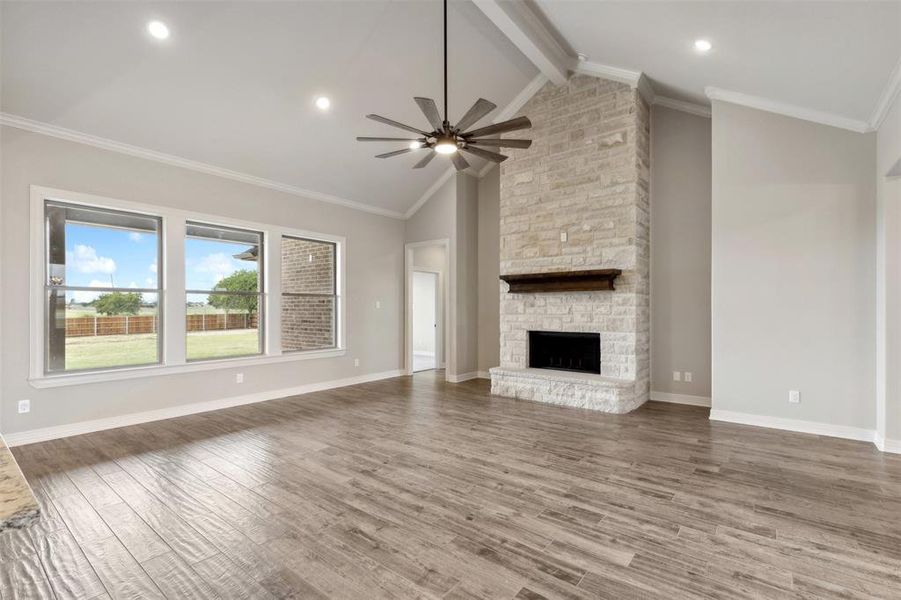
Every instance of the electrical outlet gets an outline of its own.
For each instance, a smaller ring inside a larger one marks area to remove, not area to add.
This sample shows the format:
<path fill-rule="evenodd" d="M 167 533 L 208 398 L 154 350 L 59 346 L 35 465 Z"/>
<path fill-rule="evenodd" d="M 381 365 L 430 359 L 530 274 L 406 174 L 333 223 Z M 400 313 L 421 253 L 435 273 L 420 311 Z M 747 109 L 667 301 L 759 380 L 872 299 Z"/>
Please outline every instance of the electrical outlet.
<path fill-rule="evenodd" d="M 237 373 L 236 376 L 236 383 L 238 384 L 242 384 L 244 381 L 244 374 L 242 373 Z"/>
<path fill-rule="evenodd" d="M 360 365 L 360 360 L 359 358 L 355 358 L 354 361 L 354 365 L 355 367 L 359 367 Z"/>
<path fill-rule="evenodd" d="M 674 371 L 673 374 L 673 380 L 676 381 L 680 381 L 682 380 L 681 376 L 681 372 L 678 371 Z"/>
<path fill-rule="evenodd" d="M 789 393 L 789 400 L 788 398 L 789 403 L 800 403 L 800 391 L 796 390 L 790 390 Z"/>
<path fill-rule="evenodd" d="M 18 403 L 18 413 L 21 414 L 30 413 L 30 400 L 20 400 Z"/>
<path fill-rule="evenodd" d="M 563 242 L 567 242 L 568 236 L 567 232 L 563 231 L 560 234 L 560 241 Z"/>
<path fill-rule="evenodd" d="M 693 377 L 691 372 L 685 372 L 684 375 L 683 380 L 686 382 L 692 382 L 692 377 Z"/>

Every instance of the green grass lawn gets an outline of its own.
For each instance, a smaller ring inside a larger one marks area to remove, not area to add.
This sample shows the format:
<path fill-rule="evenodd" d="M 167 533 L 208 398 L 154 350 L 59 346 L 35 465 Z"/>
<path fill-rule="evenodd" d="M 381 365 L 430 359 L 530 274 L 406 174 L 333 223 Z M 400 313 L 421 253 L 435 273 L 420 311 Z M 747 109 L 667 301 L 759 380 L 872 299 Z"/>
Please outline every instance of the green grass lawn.
<path fill-rule="evenodd" d="M 66 343 L 66 370 L 93 369 L 149 364 L 157 362 L 157 336 L 152 334 L 125 335 L 67 338 Z M 255 354 L 259 352 L 259 344 L 257 330 L 238 330 L 217 332 L 194 332 L 187 334 L 186 349 L 188 360 L 219 358 Z"/>

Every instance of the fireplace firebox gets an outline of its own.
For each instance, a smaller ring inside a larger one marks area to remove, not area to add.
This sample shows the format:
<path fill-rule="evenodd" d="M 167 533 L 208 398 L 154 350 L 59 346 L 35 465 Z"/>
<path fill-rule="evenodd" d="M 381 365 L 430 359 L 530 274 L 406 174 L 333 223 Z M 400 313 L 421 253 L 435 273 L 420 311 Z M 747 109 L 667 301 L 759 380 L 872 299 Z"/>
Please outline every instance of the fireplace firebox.
<path fill-rule="evenodd" d="M 592 333 L 529 331 L 529 367 L 536 368 L 582 372 L 600 374 L 601 370 L 600 333 Z"/>

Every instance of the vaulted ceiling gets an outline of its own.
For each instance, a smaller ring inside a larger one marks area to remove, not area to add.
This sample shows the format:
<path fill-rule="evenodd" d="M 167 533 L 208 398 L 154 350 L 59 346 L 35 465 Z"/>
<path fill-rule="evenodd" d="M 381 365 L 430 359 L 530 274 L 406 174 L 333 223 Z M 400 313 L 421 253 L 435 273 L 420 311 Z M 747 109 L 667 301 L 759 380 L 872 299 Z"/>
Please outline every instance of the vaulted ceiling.
<path fill-rule="evenodd" d="M 677 99 L 705 104 L 705 87 L 711 86 L 858 121 L 868 122 L 901 54 L 901 1 L 725 1 L 721 0 L 653 2 L 616 1 L 586 2 L 538 0 L 538 7 L 576 53 L 583 53 L 589 61 L 643 72 L 653 83 L 656 93 Z M 713 50 L 703 55 L 693 48 L 694 39 L 710 40 Z"/>
<path fill-rule="evenodd" d="M 415 154 L 377 160 L 373 155 L 400 147 L 396 144 L 357 143 L 355 135 L 406 137 L 405 132 L 365 119 L 370 112 L 422 127 L 428 125 L 412 97 L 432 97 L 442 102 L 441 6 L 437 2 L 356 1 L 248 2 L 2 2 L 2 111 L 27 118 L 346 199 L 400 214 L 416 201 L 451 164 L 445 159 L 433 160 L 428 167 L 414 172 Z M 503 108 L 538 72 L 471 2 L 454 2 L 449 12 L 450 114 L 460 117 L 480 95 Z M 168 40 L 155 40 L 146 33 L 146 24 L 155 18 L 166 23 L 172 32 Z M 331 97 L 331 110 L 321 113 L 313 103 L 320 93 Z"/>
<path fill-rule="evenodd" d="M 415 154 L 382 160 L 372 156 L 399 146 L 356 143 L 355 135 L 405 135 L 363 117 L 374 112 L 409 124 L 426 125 L 411 97 L 421 95 L 441 100 L 441 9 L 437 1 L 359 1 L 307 0 L 300 2 L 2 2 L 2 73 L 0 107 L 7 121 L 19 117 L 241 173 L 393 215 L 403 215 L 449 169 L 441 157 L 422 170 L 412 170 Z M 705 87 L 712 86 L 857 122 L 870 120 L 901 56 L 901 0 L 881 1 L 671 2 L 528 0 L 523 4 L 536 18 L 522 30 L 507 22 L 512 0 L 452 0 L 450 11 L 450 114 L 453 122 L 481 95 L 499 106 L 488 122 L 554 62 L 551 55 L 542 57 L 542 37 L 555 40 L 565 68 L 580 68 L 574 53 L 586 54 L 587 64 L 645 73 L 660 96 L 703 104 Z M 171 37 L 161 42 L 147 35 L 146 24 L 156 18 L 169 24 Z M 694 38 L 710 39 L 714 50 L 701 56 L 691 48 Z M 330 111 L 318 111 L 313 100 L 323 93 L 332 99 Z"/>

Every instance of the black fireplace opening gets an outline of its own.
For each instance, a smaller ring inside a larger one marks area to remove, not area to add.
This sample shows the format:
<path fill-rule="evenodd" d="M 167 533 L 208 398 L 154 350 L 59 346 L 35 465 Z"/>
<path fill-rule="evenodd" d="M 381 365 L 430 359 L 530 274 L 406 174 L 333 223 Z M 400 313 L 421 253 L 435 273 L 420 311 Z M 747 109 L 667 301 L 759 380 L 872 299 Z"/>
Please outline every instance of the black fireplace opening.
<path fill-rule="evenodd" d="M 590 333 L 529 331 L 529 367 L 600 374 L 601 370 L 600 333 Z"/>

